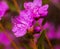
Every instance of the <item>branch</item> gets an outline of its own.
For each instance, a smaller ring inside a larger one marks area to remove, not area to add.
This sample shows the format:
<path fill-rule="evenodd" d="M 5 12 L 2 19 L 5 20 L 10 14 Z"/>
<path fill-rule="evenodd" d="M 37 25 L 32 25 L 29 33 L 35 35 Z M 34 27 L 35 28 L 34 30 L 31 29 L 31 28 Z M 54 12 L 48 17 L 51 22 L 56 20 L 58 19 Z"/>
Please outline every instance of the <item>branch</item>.
<path fill-rule="evenodd" d="M 20 10 L 16 0 L 12 0 L 16 8 L 18 13 L 20 13 Z"/>

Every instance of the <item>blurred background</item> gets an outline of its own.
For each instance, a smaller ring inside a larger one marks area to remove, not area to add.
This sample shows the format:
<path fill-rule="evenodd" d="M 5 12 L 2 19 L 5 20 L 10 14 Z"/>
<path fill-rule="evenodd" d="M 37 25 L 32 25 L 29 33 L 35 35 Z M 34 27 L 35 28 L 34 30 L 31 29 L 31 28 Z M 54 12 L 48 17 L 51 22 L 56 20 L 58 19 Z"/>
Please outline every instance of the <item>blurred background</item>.
<path fill-rule="evenodd" d="M 51 42 L 52 45 L 52 44 L 54 49 L 60 49 L 60 0 L 42 0 L 43 6 L 44 4 L 48 4 L 49 5 L 49 8 L 48 8 L 48 14 L 46 18 L 44 18 L 44 22 L 43 23 L 49 22 L 47 23 L 48 27 L 47 27 L 47 33 L 46 33 L 49 39 Z M 23 47 L 29 47 L 29 46 L 26 46 L 27 44 L 26 43 L 28 43 L 29 40 L 28 37 L 25 38 L 25 37 L 20 37 L 20 38 L 17 38 L 13 35 L 13 33 L 11 32 L 11 29 L 12 27 L 11 27 L 11 18 L 17 15 L 20 15 L 16 12 L 16 9 L 12 0 L 6 0 L 7 3 L 8 3 L 8 5 L 9 5 L 10 9 L 6 11 L 5 16 L 8 16 L 6 18 L 2 18 L 2 19 L 0 22 L 1 22 L 8 33 L 8 34 L 16 44 L 19 47 L 19 49 L 26 49 L 26 48 Z M 13 47 L 12 43 L 8 40 L 8 38 L 6 37 L 6 35 L 3 34 L 2 29 L 0 28 L 0 31 L 1 33 L 0 33 L 0 49 L 16 49 Z M 23 4 L 24 4 L 24 2 L 32 2 L 33 0 L 16 0 L 17 3 L 18 3 L 18 6 L 19 6 L 20 10 L 23 10 L 24 8 Z M 47 42 L 45 42 L 45 49 L 50 49 L 50 47 L 48 46 L 48 44 L 46 44 Z M 0 0 L 0 3 L 1 1 L 5 1 L 5 0 Z M 32 38 L 30 35 L 29 38 Z M 29 49 L 29 48 L 27 48 L 27 49 Z M 7 22 L 7 21 L 9 21 Z M 10 30 L 8 31 L 8 30 Z M 24 43 L 23 42 L 24 42 Z M 23 44 L 22 43 L 23 43 Z M 26 45 L 25 45 L 26 44 Z M 24 45 L 24 46 L 23 45 Z M 31 48 L 30 48 L 31 49 Z"/>

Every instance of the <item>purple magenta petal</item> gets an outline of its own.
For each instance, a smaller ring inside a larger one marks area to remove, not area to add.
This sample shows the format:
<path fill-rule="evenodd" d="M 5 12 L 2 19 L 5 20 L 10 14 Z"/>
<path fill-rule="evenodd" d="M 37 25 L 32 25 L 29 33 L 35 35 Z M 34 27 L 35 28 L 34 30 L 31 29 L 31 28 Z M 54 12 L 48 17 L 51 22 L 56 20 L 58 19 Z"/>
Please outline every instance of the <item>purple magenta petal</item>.
<path fill-rule="evenodd" d="M 42 23 L 44 19 L 42 18 L 38 20 L 39 25 L 42 25 Z"/>
<path fill-rule="evenodd" d="M 0 32 L 0 43 L 4 44 L 5 46 L 10 44 L 10 42 L 8 38 L 5 34 L 6 33 Z"/>
<path fill-rule="evenodd" d="M 42 6 L 42 0 L 35 0 L 33 1 L 34 5 Z"/>
<path fill-rule="evenodd" d="M 32 9 L 33 7 L 33 3 L 31 2 L 27 2 L 29 3 L 24 3 L 24 8 L 27 9 Z"/>
<path fill-rule="evenodd" d="M 19 16 L 12 21 L 12 22 L 14 25 L 12 29 L 12 30 L 14 33 L 16 37 L 21 37 L 25 35 L 27 31 L 27 29 L 29 29 L 31 27 L 33 19 L 31 16 L 29 11 L 27 11 L 23 10 L 25 11 L 21 11 Z"/>
<path fill-rule="evenodd" d="M 1 3 L 0 1 L 0 21 L 2 16 L 3 16 L 5 12 L 9 7 L 8 7 L 7 3 L 2 1 Z"/>

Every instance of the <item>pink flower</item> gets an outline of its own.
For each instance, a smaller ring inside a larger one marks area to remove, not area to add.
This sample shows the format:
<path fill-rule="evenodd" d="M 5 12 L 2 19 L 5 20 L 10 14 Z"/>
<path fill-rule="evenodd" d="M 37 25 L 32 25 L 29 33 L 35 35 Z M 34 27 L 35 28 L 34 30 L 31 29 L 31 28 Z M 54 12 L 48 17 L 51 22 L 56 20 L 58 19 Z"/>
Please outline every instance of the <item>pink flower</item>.
<path fill-rule="evenodd" d="M 0 43 L 4 44 L 6 46 L 10 44 L 11 43 L 8 38 L 5 34 L 6 33 L 0 32 Z"/>
<path fill-rule="evenodd" d="M 32 2 L 24 3 L 24 7 L 26 10 L 30 10 L 32 13 L 33 18 L 34 17 L 38 17 L 47 15 L 48 11 L 47 12 L 48 6 L 48 4 L 42 6 L 42 0 L 35 0 Z"/>
<path fill-rule="evenodd" d="M 35 0 L 32 2 L 24 3 L 24 6 L 25 10 L 21 11 L 20 10 L 20 15 L 17 17 L 13 19 L 12 18 L 13 25 L 14 23 L 12 30 L 16 36 L 16 37 L 20 37 L 25 35 L 27 31 L 27 29 L 29 29 L 32 25 L 33 20 L 34 22 L 34 16 L 35 18 L 38 17 L 47 15 L 48 11 L 47 13 L 48 5 L 46 5 L 42 6 L 42 0 Z"/>
<path fill-rule="evenodd" d="M 33 0 L 33 2 L 25 2 L 24 4 L 24 8 L 28 10 L 31 9 L 35 8 L 36 7 L 41 7 L 42 5 L 42 0 Z"/>
<path fill-rule="evenodd" d="M 31 15 L 29 11 L 27 11 L 23 10 L 25 11 L 21 11 L 19 16 L 16 18 L 12 19 L 12 21 L 14 25 L 12 29 L 12 30 L 14 33 L 16 37 L 21 37 L 25 35 L 27 31 L 27 29 L 31 27 L 32 25 L 33 17 L 32 19 Z"/>
<path fill-rule="evenodd" d="M 1 19 L 8 8 L 8 7 L 7 3 L 2 1 L 1 3 L 0 1 L 0 21 Z"/>

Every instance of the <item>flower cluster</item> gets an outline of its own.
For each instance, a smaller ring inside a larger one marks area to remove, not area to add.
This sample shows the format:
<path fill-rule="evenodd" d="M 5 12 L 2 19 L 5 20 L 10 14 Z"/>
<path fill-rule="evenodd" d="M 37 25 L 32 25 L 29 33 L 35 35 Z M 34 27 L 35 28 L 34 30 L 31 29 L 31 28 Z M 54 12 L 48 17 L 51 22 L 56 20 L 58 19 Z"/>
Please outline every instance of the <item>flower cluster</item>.
<path fill-rule="evenodd" d="M 2 1 L 1 3 L 0 1 L 0 21 L 1 19 L 4 15 L 4 14 L 9 7 L 8 6 L 6 2 Z"/>
<path fill-rule="evenodd" d="M 13 25 L 14 23 L 12 30 L 14 33 L 16 37 L 20 37 L 25 35 L 27 31 L 27 29 L 28 29 L 33 26 L 32 25 L 32 24 L 34 20 L 34 18 L 37 18 L 38 17 L 47 15 L 48 11 L 47 13 L 48 5 L 47 4 L 43 6 L 42 5 L 42 0 L 33 0 L 33 2 L 25 2 L 24 5 L 25 10 L 20 11 L 20 15 L 17 17 L 12 19 Z"/>

